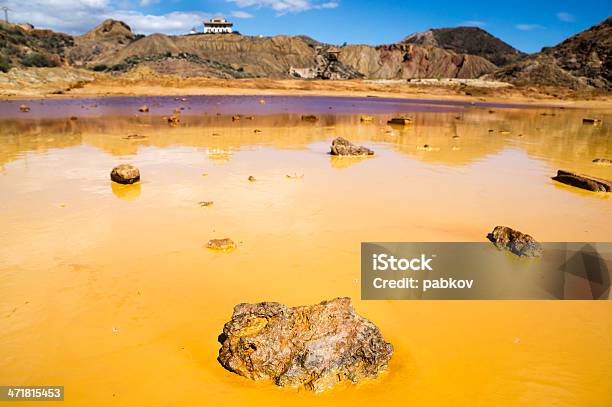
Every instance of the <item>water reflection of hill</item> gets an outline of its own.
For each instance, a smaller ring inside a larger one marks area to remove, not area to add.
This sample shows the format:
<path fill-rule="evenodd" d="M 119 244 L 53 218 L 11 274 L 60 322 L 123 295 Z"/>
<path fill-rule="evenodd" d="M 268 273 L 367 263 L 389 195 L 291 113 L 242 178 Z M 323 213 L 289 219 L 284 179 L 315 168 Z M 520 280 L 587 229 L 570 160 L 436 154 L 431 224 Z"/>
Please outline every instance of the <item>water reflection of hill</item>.
<path fill-rule="evenodd" d="M 582 125 L 585 112 L 570 110 L 554 110 L 555 115 L 542 115 L 553 111 L 529 109 L 498 110 L 492 113 L 482 109 L 467 108 L 458 112 L 412 112 L 413 125 L 404 127 L 390 127 L 386 123 L 391 114 L 376 115 L 372 123 L 361 123 L 359 115 L 322 115 L 316 123 L 302 121 L 299 114 L 288 114 L 257 116 L 251 120 L 244 117 L 234 122 L 230 116 L 211 115 L 183 116 L 178 126 L 171 126 L 160 116 L 81 118 L 74 121 L 63 119 L 17 120 L 3 120 L 0 136 L 0 165 L 18 158 L 24 153 L 45 151 L 52 148 L 64 148 L 84 144 L 94 146 L 114 156 L 127 156 L 136 154 L 140 148 L 180 146 L 201 148 L 205 151 L 219 151 L 232 152 L 252 146 L 266 146 L 283 149 L 304 149 L 316 142 L 325 142 L 336 136 L 342 136 L 360 143 L 382 143 L 417 160 L 430 163 L 458 166 L 470 164 L 509 148 L 521 149 L 532 157 L 549 161 L 552 166 L 588 171 L 603 176 L 610 170 L 605 167 L 592 168 L 591 162 L 594 157 L 612 157 L 611 125 L 608 117 L 600 127 Z M 134 133 L 145 137 L 128 139 Z"/>

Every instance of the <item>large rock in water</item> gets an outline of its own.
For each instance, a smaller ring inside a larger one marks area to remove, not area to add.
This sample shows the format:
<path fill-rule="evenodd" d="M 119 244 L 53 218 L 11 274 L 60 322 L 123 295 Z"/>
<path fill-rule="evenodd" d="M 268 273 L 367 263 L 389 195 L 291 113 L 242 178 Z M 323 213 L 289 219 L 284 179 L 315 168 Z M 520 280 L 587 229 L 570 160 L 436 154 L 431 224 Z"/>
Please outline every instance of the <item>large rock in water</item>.
<path fill-rule="evenodd" d="M 354 311 L 349 298 L 339 298 L 309 306 L 288 307 L 280 303 L 266 302 L 255 304 L 239 304 L 235 306 L 231 320 L 225 324 L 223 331 L 219 338 L 221 345 L 218 360 L 226 369 L 253 380 L 270 379 L 280 386 L 305 387 L 316 392 L 325 390 L 344 380 L 355 383 L 364 379 L 377 377 L 378 373 L 385 369 L 393 353 L 393 346 L 384 340 L 378 328 L 370 321 L 360 316 Z"/>
<path fill-rule="evenodd" d="M 557 175 L 551 179 L 565 184 L 584 189 L 595 192 L 612 192 L 612 182 L 606 180 L 570 172 L 562 170 L 558 170 Z"/>
<path fill-rule="evenodd" d="M 113 168 L 111 172 L 111 180 L 118 183 L 123 184 L 132 184 L 140 180 L 140 174 L 138 168 L 132 165 L 128 164 L 122 164 Z"/>
<path fill-rule="evenodd" d="M 495 246 L 501 249 L 507 250 L 519 256 L 538 257 L 542 255 L 542 245 L 529 235 L 505 226 L 496 226 L 492 232 L 487 235 L 488 239 L 495 244 Z"/>
<path fill-rule="evenodd" d="M 331 155 L 346 156 L 355 156 L 372 155 L 375 153 L 373 151 L 363 146 L 357 146 L 353 144 L 348 140 L 341 137 L 338 137 L 332 141 L 331 150 Z"/>

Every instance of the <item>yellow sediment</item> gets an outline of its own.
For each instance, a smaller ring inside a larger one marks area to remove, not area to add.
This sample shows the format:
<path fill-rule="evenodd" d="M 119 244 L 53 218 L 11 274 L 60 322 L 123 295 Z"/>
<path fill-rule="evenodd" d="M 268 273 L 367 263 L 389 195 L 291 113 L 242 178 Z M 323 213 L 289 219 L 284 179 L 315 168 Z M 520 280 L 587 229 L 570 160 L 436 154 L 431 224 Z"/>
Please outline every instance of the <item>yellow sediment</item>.
<path fill-rule="evenodd" d="M 611 241 L 611 196 L 583 191 L 549 180 L 560 168 L 611 180 L 612 167 L 593 164 L 593 158 L 612 158 L 610 114 L 567 109 L 545 118 L 539 110 L 496 109 L 496 115 L 480 109 L 465 109 L 459 122 L 456 113 L 412 113 L 413 125 L 387 132 L 389 115 L 375 115 L 372 123 L 361 123 L 359 115 L 322 115 L 317 123 L 301 121 L 301 114 L 258 116 L 255 121 L 243 120 L 240 125 L 210 117 L 184 115 L 180 126 L 172 127 L 156 116 L 81 118 L 67 126 L 65 120 L 4 120 L 0 132 L 0 383 L 10 385 L 65 385 L 67 406 L 138 406 L 143 405 L 206 406 L 475 405 L 604 405 L 610 400 L 612 304 L 604 301 L 360 301 L 360 242 L 365 241 L 483 241 L 495 225 L 508 225 L 544 241 Z M 276 301 L 296 307 L 340 296 L 350 296 L 357 312 L 374 322 L 396 349 L 387 371 L 377 379 L 315 395 L 246 379 L 223 369 L 216 360 L 220 345 L 216 340 L 238 302 Z M 370 158 L 340 158 L 328 156 L 331 139 L 339 135 L 377 152 Z M 108 170 L 119 162 L 131 162 L 140 169 L 143 182 L 130 186 L 118 186 L 108 180 Z M 210 239 L 227 236 L 240 243 L 240 249 L 224 254 L 203 248 Z M 601 126 L 584 126 L 581 118 L 595 115 L 604 119 Z M 136 143 L 123 137 L 138 133 L 148 136 Z M 216 203 L 205 210 L 196 204 L 205 198 Z M 287 181 L 287 174 L 305 174 L 298 182 Z M 258 177 L 255 183 L 246 182 L 251 173 Z M 426 144 L 440 150 L 420 150 Z"/>

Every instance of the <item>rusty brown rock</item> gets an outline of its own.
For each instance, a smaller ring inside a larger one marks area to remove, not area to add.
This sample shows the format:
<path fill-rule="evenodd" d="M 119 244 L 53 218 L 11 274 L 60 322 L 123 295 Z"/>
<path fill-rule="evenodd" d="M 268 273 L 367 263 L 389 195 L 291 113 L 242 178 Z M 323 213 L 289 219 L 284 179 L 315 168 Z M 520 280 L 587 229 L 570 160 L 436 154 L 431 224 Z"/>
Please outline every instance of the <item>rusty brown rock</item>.
<path fill-rule="evenodd" d="M 122 164 L 113 168 L 110 175 L 112 181 L 122 184 L 132 184 L 140 180 L 140 174 L 138 168 L 130 164 Z"/>
<path fill-rule="evenodd" d="M 562 170 L 558 170 L 557 176 L 551 178 L 554 180 L 568 185 L 595 192 L 612 192 L 612 182 L 606 180 L 584 175 L 574 173 Z"/>
<path fill-rule="evenodd" d="M 218 359 L 225 368 L 242 376 L 255 380 L 272 380 L 279 386 L 302 387 L 318 392 L 328 389 L 343 381 L 356 383 L 365 379 L 376 378 L 380 372 L 386 369 L 393 352 L 393 346 L 385 340 L 377 327 L 370 321 L 356 313 L 349 298 L 338 298 L 313 305 L 290 307 L 279 303 L 265 302 L 254 304 L 239 304 L 235 306 L 231 320 L 226 323 L 218 341 L 222 344 Z"/>
<path fill-rule="evenodd" d="M 338 137 L 332 141 L 331 150 L 331 155 L 344 156 L 359 156 L 372 155 L 375 153 L 373 151 L 363 146 L 357 146 L 353 144 L 348 140 L 341 137 Z"/>
<path fill-rule="evenodd" d="M 536 241 L 533 237 L 529 235 L 505 226 L 496 226 L 492 232 L 487 235 L 488 239 L 495 244 L 495 246 L 501 249 L 507 250 L 519 256 L 538 257 L 542 255 L 542 247 L 540 243 Z"/>

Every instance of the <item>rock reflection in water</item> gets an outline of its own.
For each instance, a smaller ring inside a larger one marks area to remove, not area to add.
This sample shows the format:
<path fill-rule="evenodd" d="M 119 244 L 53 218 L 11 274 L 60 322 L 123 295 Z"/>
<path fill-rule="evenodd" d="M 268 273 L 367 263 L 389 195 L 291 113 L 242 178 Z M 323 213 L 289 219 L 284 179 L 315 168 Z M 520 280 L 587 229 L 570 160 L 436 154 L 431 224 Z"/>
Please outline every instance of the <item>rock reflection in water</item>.
<path fill-rule="evenodd" d="M 118 198 L 123 200 L 130 201 L 137 199 L 141 194 L 141 183 L 139 182 L 132 184 L 119 184 L 115 182 L 111 182 L 111 189 L 114 195 Z"/>

